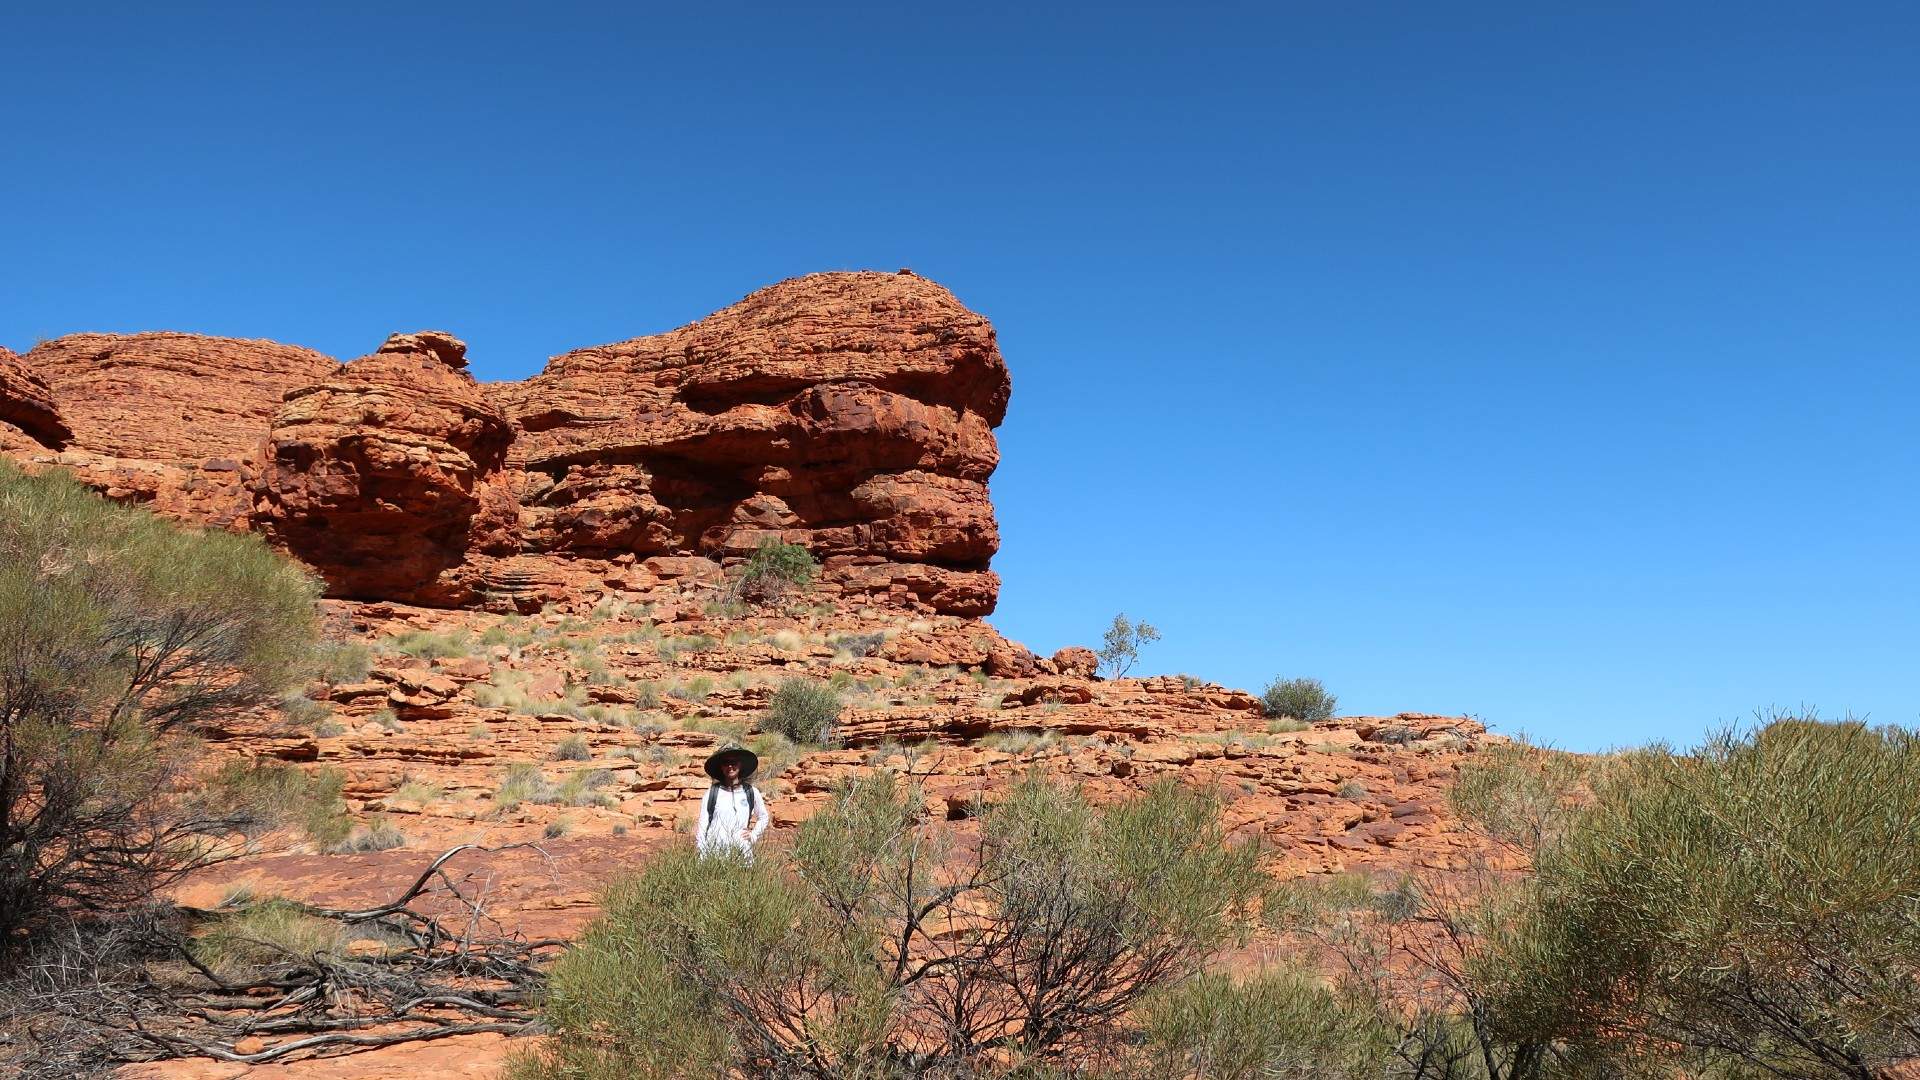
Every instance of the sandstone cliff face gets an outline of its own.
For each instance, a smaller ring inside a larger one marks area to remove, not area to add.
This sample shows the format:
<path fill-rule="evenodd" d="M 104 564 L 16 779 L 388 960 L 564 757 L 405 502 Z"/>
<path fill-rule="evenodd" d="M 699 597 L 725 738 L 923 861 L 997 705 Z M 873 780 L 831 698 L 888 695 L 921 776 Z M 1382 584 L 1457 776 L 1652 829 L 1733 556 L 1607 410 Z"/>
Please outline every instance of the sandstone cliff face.
<path fill-rule="evenodd" d="M 300 347 L 181 334 L 73 335 L 0 360 L 0 451 L 33 464 L 65 466 L 112 497 L 143 502 L 182 521 L 257 530 L 319 571 L 334 595 L 440 605 L 536 607 L 641 560 L 693 556 L 735 561 L 768 537 L 806 545 L 825 564 L 828 590 L 946 614 L 990 613 L 999 582 L 987 566 L 999 543 L 986 483 L 999 458 L 992 430 L 1004 417 L 1010 382 L 990 325 L 938 285 L 906 273 L 824 273 L 782 282 L 681 330 L 563 354 L 525 383 L 478 384 L 465 371 L 465 345 L 442 331 L 395 335 L 377 353 L 345 365 Z"/>
<path fill-rule="evenodd" d="M 60 415 L 48 386 L 26 366 L 22 359 L 4 347 L 0 347 L 0 450 L 60 449 L 70 440 L 72 433 Z"/>

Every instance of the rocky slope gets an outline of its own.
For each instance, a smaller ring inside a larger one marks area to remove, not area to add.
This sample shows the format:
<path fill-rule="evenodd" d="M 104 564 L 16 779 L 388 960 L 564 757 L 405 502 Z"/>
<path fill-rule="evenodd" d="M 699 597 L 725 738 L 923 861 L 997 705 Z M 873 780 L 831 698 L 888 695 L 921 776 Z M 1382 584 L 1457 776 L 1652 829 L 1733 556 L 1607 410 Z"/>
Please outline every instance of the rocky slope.
<path fill-rule="evenodd" d="M 63 465 L 104 492 L 194 524 L 257 530 L 316 568 L 336 596 L 527 611 L 573 596 L 574 567 L 589 575 L 614 555 L 739 557 L 768 537 L 805 544 L 825 561 L 829 588 L 934 612 L 976 616 L 992 611 L 999 583 L 987 566 L 999 543 L 986 484 L 998 460 L 992 429 L 1003 419 L 1010 385 L 991 326 L 939 286 L 906 273 L 822 273 L 777 284 L 686 328 L 554 357 L 544 373 L 521 383 L 479 384 L 465 370 L 465 344 L 440 331 L 396 335 L 372 355 L 344 364 L 297 346 L 171 333 L 70 335 L 0 359 L 0 452 L 37 467 Z"/>
<path fill-rule="evenodd" d="M 1010 384 L 990 326 L 937 285 L 907 274 L 837 273 L 784 281 L 682 330 L 561 355 L 524 383 L 480 384 L 466 371 L 465 345 L 442 331 L 395 335 L 372 354 L 343 365 L 303 348 L 175 334 L 73 335 L 0 360 L 0 452 L 33 468 L 64 466 L 106 493 L 203 526 L 257 530 L 326 577 L 330 634 L 367 651 L 285 708 L 212 734 L 211 752 L 340 769 L 355 818 L 383 822 L 397 847 L 353 853 L 323 851 L 297 837 L 190 883 L 181 899 L 209 906 L 237 886 L 346 906 L 385 898 L 440 851 L 458 844 L 536 845 L 462 855 L 459 868 L 485 883 L 488 914 L 529 935 L 570 934 L 592 917 L 597 889 L 689 830 L 710 750 L 740 740 L 759 750 L 779 847 L 838 780 L 876 769 L 911 770 L 927 791 L 929 812 L 965 828 L 976 804 L 1013 776 L 1037 768 L 1114 798 L 1170 775 L 1221 791 L 1234 829 L 1263 837 L 1275 877 L 1357 870 L 1386 883 L 1405 871 L 1457 869 L 1485 852 L 1449 813 L 1444 790 L 1458 763 L 1490 737 L 1470 718 L 1419 715 L 1271 724 L 1248 693 L 1180 675 L 1101 681 L 1085 648 L 1038 657 L 982 620 L 995 601 L 997 532 L 987 489 Z M 399 1076 L 426 1066 L 486 1075 L 506 1044 L 490 1035 L 262 1069 L 260 1076 Z M 801 594 L 767 606 L 742 605 L 729 587 L 745 555 L 767 537 L 803 544 L 824 564 L 821 578 Z M 772 690 L 788 678 L 816 679 L 837 691 L 844 706 L 833 748 L 799 748 L 762 728 Z M 129 1071 L 138 1076 L 239 1076 L 244 1065 L 187 1061 Z"/>

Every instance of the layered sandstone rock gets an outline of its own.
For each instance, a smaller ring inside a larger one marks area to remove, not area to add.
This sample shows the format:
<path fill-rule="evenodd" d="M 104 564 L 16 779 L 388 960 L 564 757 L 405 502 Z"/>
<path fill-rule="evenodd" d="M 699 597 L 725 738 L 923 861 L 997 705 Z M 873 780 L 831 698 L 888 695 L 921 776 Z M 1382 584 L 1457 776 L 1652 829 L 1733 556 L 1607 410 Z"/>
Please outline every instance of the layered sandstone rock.
<path fill-rule="evenodd" d="M 27 367 L 22 358 L 0 346 L 0 450 L 59 449 L 71 439 L 72 433 L 60 415 L 49 387 Z"/>
<path fill-rule="evenodd" d="M 465 343 L 441 331 L 394 335 L 376 353 L 343 366 L 331 379 L 289 393 L 274 417 L 261 472 L 255 484 L 255 522 L 272 539 L 319 570 L 338 594 L 368 597 L 408 595 L 424 599 L 464 600 L 463 591 L 437 598 L 435 585 L 474 550 L 510 551 L 517 514 L 510 484 L 502 472 L 514 430 L 504 415 L 487 400 L 465 369 Z"/>
<path fill-rule="evenodd" d="M 71 335 L 0 363 L 0 449 L 34 463 L 63 465 L 104 492 L 197 524 L 256 528 L 323 574 L 335 595 L 431 604 L 531 607 L 566 597 L 582 577 L 601 577 L 616 559 L 695 556 L 732 564 L 768 538 L 806 545 L 823 562 L 828 592 L 963 616 L 991 612 L 999 585 L 988 565 L 999 543 L 986 483 L 999 458 L 992 430 L 1004 416 L 1010 384 L 991 326 L 938 285 L 906 273 L 826 273 L 782 282 L 681 330 L 563 354 L 525 383 L 476 384 L 465 371 L 464 344 L 442 331 L 395 335 L 377 353 L 345 365 L 297 346 L 179 334 Z"/>

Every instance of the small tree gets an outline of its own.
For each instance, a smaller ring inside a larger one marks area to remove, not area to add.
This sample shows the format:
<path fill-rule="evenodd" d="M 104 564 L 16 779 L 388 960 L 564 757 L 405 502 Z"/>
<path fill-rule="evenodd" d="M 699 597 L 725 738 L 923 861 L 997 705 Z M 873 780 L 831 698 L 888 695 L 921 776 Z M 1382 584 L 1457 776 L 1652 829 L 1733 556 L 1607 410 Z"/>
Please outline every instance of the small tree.
<path fill-rule="evenodd" d="M 1123 677 L 1137 662 L 1141 646 L 1159 641 L 1161 635 L 1157 629 L 1143 620 L 1137 623 L 1131 622 L 1123 612 L 1117 615 L 1105 633 L 1103 646 L 1098 652 L 1101 668 L 1109 678 Z"/>
<path fill-rule="evenodd" d="M 548 1015 L 554 1037 L 515 1064 L 516 1080 L 714 1075 L 842 1077 L 1038 1075 L 1050 1063 L 1081 1059 L 1110 1043 L 1122 1018 L 1144 995 L 1192 975 L 1240 926 L 1262 880 L 1255 847 L 1227 840 L 1216 801 L 1166 783 L 1127 803 L 1095 809 L 1076 791 L 1030 777 L 985 813 L 979 845 L 960 848 L 942 828 L 924 824 L 919 790 L 884 772 L 838 788 L 833 803 L 800 826 L 789 863 L 765 856 L 748 865 L 676 849 L 607 893 L 603 917 L 555 969 Z"/>
<path fill-rule="evenodd" d="M 30 476 L 0 461 L 0 943 L 10 943 L 62 912 L 116 910 L 134 903 L 183 873 L 232 851 L 216 842 L 253 821 L 252 808 L 179 796 L 195 761 L 193 734 L 204 726 L 271 702 L 305 674 L 317 637 L 314 580 L 252 536 L 181 531 L 143 510 L 110 503 L 62 476 Z"/>
<path fill-rule="evenodd" d="M 739 599 L 759 603 L 779 600 L 796 590 L 804 588 L 812 582 L 818 571 L 818 563 L 804 545 L 784 543 L 770 537 L 765 539 L 749 557 L 735 586 L 735 593 Z"/>
<path fill-rule="evenodd" d="M 784 680 L 772 696 L 763 724 L 764 729 L 779 733 L 795 743 L 822 745 L 831 740 L 842 708 L 840 697 L 829 685 L 815 680 L 795 677 Z"/>
<path fill-rule="evenodd" d="M 1310 678 L 1276 679 L 1264 689 L 1261 700 L 1265 716 L 1274 719 L 1288 719 L 1309 723 L 1324 721 L 1332 717 L 1337 706 L 1337 698 L 1327 692 L 1319 680 Z"/>

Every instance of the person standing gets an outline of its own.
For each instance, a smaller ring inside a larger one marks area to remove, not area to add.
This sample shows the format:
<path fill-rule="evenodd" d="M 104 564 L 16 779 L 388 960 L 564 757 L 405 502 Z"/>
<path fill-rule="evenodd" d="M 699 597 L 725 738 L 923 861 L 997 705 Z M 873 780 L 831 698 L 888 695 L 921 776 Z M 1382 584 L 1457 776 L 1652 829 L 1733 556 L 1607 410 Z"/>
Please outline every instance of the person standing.
<path fill-rule="evenodd" d="M 764 796 L 748 782 L 757 767 L 757 756 L 744 748 L 734 747 L 719 751 L 709 757 L 703 767 L 713 782 L 702 799 L 696 832 L 696 845 L 702 857 L 732 851 L 751 860 L 753 846 L 770 826 L 770 816 Z"/>

